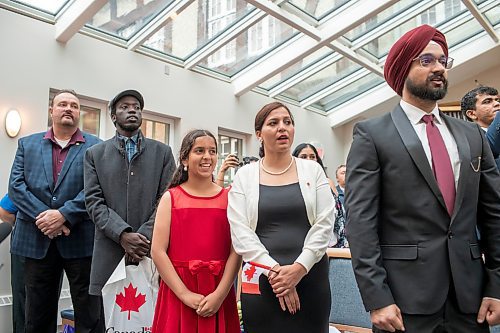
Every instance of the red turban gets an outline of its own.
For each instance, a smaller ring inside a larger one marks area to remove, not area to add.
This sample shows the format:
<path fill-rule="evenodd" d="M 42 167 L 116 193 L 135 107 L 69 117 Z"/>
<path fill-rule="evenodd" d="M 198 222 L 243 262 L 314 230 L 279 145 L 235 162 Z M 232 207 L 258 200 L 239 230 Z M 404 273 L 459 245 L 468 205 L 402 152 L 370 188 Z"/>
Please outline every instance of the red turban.
<path fill-rule="evenodd" d="M 445 37 L 440 31 L 428 25 L 422 25 L 407 32 L 393 45 L 386 59 L 384 70 L 384 77 L 388 84 L 400 97 L 402 94 L 404 84 L 413 60 L 424 50 L 431 40 L 440 45 L 443 50 L 445 55 L 448 56 L 448 49 Z"/>

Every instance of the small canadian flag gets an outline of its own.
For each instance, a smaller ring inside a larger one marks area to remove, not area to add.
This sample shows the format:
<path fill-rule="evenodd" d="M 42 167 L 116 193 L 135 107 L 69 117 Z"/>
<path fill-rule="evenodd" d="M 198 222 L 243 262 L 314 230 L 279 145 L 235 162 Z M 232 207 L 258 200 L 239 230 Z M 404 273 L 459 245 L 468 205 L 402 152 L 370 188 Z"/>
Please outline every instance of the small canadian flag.
<path fill-rule="evenodd" d="M 259 281 L 260 275 L 267 271 L 271 269 L 270 267 L 252 262 L 248 262 L 243 266 L 242 271 L 242 293 L 260 295 Z"/>

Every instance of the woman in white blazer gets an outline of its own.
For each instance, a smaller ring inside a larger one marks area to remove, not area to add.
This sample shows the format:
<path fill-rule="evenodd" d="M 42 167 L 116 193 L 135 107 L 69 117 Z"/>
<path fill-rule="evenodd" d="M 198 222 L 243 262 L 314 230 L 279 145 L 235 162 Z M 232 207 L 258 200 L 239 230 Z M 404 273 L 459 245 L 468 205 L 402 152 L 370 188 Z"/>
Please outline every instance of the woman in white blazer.
<path fill-rule="evenodd" d="M 251 293 L 245 293 L 245 287 L 241 296 L 244 326 L 248 332 L 310 332 L 319 333 L 328 332 L 328 323 L 330 308 L 330 293 L 328 277 L 328 261 L 325 252 L 331 237 L 335 211 L 334 202 L 327 179 L 320 165 L 316 162 L 294 158 L 290 153 L 295 131 L 293 116 L 286 106 L 277 101 L 264 106 L 257 114 L 255 120 L 255 133 L 261 144 L 260 153 L 261 161 L 242 167 L 237 173 L 229 195 L 228 217 L 230 223 L 233 246 L 247 264 L 243 272 L 243 285 L 253 282 L 260 271 L 264 273 L 258 278 L 258 288 L 250 288 Z"/>

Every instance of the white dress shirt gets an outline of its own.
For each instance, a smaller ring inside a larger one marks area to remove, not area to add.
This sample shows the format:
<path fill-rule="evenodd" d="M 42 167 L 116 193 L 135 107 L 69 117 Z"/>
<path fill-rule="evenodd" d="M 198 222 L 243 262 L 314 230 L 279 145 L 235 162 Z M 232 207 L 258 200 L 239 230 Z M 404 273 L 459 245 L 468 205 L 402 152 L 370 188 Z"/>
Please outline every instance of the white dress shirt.
<path fill-rule="evenodd" d="M 437 104 L 430 114 L 434 114 L 434 122 L 440 133 L 443 139 L 450 158 L 455 181 L 455 190 L 457 188 L 460 170 L 460 159 L 456 142 L 440 115 Z M 400 105 L 413 127 L 422 144 L 423 149 L 425 153 L 432 170 L 432 157 L 426 131 L 426 124 L 423 122 L 422 117 L 427 114 L 426 112 L 402 100 L 401 99 Z"/>

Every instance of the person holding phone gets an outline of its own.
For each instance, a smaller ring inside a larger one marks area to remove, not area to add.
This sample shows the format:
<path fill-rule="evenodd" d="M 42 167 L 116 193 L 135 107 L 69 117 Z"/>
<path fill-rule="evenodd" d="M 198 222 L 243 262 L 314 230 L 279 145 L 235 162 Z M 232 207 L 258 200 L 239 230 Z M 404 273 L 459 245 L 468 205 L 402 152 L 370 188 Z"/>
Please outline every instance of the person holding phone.
<path fill-rule="evenodd" d="M 236 153 L 232 153 L 227 155 L 222 164 L 217 175 L 216 184 L 222 187 L 224 187 L 224 180 L 225 174 L 229 169 L 230 168 L 238 168 L 240 164 L 239 159 Z"/>

